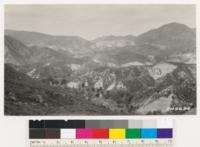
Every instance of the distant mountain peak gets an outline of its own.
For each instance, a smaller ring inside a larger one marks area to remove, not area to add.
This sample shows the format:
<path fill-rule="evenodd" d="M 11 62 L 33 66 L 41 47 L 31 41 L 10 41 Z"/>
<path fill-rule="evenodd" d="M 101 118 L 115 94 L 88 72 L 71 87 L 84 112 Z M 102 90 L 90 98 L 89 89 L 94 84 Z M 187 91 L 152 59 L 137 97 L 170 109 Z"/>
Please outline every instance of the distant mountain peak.
<path fill-rule="evenodd" d="M 180 30 L 185 29 L 189 30 L 192 29 L 188 26 L 187 25 L 175 22 L 171 22 L 173 23 L 169 23 L 164 25 L 157 29 L 165 29 L 176 30 L 177 29 L 179 30 L 182 29 Z"/>
<path fill-rule="evenodd" d="M 164 25 L 156 29 L 151 30 L 144 33 L 140 35 L 136 38 L 136 43 L 141 45 L 142 44 L 146 44 L 156 46 L 160 46 L 166 50 L 170 51 L 169 50 L 173 51 L 174 54 L 176 49 L 176 51 L 186 52 L 187 50 L 191 50 L 191 51 L 195 48 L 196 36 L 194 30 L 186 25 L 180 23 L 174 22 L 173 22 Z"/>
<path fill-rule="evenodd" d="M 180 25 L 185 26 L 187 25 L 181 23 L 175 22 L 170 22 L 172 23 L 168 23 L 162 26 L 182 26 Z"/>

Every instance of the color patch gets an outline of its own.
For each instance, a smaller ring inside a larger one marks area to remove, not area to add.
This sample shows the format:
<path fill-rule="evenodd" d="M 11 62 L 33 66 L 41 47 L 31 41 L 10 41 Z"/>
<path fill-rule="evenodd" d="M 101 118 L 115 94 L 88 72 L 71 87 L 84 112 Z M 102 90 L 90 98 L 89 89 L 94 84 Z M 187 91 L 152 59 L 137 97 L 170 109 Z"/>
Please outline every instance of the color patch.
<path fill-rule="evenodd" d="M 157 129 L 141 129 L 141 138 L 147 138 L 145 139 L 152 138 L 157 138 Z"/>
<path fill-rule="evenodd" d="M 48 139 L 59 139 L 60 137 L 60 129 L 45 129 L 45 138 Z"/>
<path fill-rule="evenodd" d="M 79 139 L 91 139 L 93 137 L 92 130 L 93 129 L 76 129 L 76 138 Z"/>
<path fill-rule="evenodd" d="M 106 139 L 110 138 L 109 137 L 109 130 L 107 129 L 94 129 L 92 130 L 93 136 L 93 138 Z"/>
<path fill-rule="evenodd" d="M 85 128 L 85 120 L 67 120 L 69 121 L 61 120 L 45 120 L 45 128 Z"/>
<path fill-rule="evenodd" d="M 141 138 L 141 129 L 126 129 L 126 138 Z"/>
<path fill-rule="evenodd" d="M 99 128 L 100 126 L 100 121 L 98 120 L 86 120 L 85 123 L 85 128 Z"/>
<path fill-rule="evenodd" d="M 67 123 L 67 128 L 85 128 L 85 120 L 68 120 Z"/>
<path fill-rule="evenodd" d="M 156 120 L 144 120 L 146 121 L 142 121 L 142 128 L 157 128 L 157 124 Z"/>
<path fill-rule="evenodd" d="M 157 128 L 173 128 L 173 120 L 169 119 L 161 119 L 157 121 Z"/>
<path fill-rule="evenodd" d="M 44 120 L 40 121 L 36 120 L 35 121 L 33 120 L 29 120 L 29 128 L 45 128 L 45 121 Z"/>
<path fill-rule="evenodd" d="M 29 129 L 29 138 L 32 139 L 44 139 L 45 137 L 45 129 L 39 129 L 41 128 L 37 129 Z"/>
<path fill-rule="evenodd" d="M 45 128 L 65 128 L 66 124 L 67 124 L 66 121 L 62 120 L 46 120 L 45 123 Z"/>
<path fill-rule="evenodd" d="M 76 138 L 76 129 L 61 129 L 61 138 L 74 139 Z"/>
<path fill-rule="evenodd" d="M 128 123 L 128 128 L 142 128 L 142 120 L 129 120 Z"/>
<path fill-rule="evenodd" d="M 112 121 L 114 122 L 114 126 L 111 128 L 128 128 L 128 121 L 126 120 L 114 120 L 116 121 Z"/>
<path fill-rule="evenodd" d="M 109 138 L 112 139 L 124 139 L 125 137 L 125 129 L 109 129 Z"/>
<path fill-rule="evenodd" d="M 99 128 L 113 128 L 114 126 L 114 121 L 112 120 L 100 120 L 100 124 Z"/>
<path fill-rule="evenodd" d="M 173 133 L 172 129 L 157 129 L 157 134 L 158 138 L 172 138 L 173 137 Z"/>

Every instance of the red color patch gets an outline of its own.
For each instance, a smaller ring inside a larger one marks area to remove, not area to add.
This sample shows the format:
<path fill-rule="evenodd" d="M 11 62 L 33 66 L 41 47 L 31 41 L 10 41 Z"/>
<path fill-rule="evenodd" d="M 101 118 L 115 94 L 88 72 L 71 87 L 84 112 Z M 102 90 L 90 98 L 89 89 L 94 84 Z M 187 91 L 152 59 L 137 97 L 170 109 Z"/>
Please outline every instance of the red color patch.
<path fill-rule="evenodd" d="M 109 130 L 107 129 L 92 129 L 93 134 L 93 138 L 104 139 L 108 139 L 109 137 Z"/>

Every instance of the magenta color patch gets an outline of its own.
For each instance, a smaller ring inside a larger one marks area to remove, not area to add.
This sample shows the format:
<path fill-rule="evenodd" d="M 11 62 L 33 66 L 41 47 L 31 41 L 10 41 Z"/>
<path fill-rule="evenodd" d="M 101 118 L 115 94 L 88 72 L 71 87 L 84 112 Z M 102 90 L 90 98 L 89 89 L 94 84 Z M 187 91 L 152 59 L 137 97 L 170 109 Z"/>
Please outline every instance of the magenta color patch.
<path fill-rule="evenodd" d="M 92 138 L 92 129 L 76 129 L 76 138 L 79 139 L 87 139 Z"/>

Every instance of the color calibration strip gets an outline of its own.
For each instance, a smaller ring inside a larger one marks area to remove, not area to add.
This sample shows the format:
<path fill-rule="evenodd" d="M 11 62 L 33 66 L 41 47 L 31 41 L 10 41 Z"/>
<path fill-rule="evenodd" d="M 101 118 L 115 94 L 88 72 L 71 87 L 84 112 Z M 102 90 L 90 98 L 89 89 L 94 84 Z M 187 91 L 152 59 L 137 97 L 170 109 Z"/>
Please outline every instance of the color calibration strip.
<path fill-rule="evenodd" d="M 29 138 L 32 139 L 173 139 L 173 120 L 168 120 L 162 119 L 164 120 L 67 120 L 69 121 L 61 120 L 45 120 L 37 121 L 29 120 Z"/>

